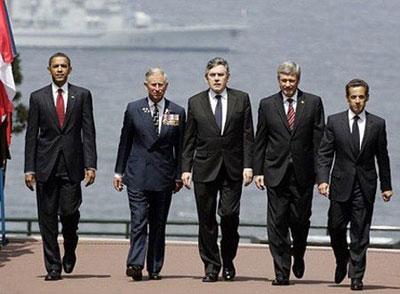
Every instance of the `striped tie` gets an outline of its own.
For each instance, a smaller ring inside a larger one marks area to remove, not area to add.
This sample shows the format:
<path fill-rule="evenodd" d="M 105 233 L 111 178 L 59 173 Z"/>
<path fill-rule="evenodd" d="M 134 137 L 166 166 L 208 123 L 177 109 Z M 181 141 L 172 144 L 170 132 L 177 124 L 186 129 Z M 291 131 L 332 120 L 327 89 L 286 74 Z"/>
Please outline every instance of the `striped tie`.
<path fill-rule="evenodd" d="M 294 126 L 295 116 L 295 112 L 293 106 L 293 101 L 295 101 L 291 98 L 288 98 L 287 100 L 289 104 L 287 115 L 288 125 L 290 130 L 292 131 Z"/>
<path fill-rule="evenodd" d="M 154 103 L 154 107 L 152 119 L 154 126 L 156 130 L 157 136 L 159 133 L 159 112 L 158 107 L 156 103 Z"/>

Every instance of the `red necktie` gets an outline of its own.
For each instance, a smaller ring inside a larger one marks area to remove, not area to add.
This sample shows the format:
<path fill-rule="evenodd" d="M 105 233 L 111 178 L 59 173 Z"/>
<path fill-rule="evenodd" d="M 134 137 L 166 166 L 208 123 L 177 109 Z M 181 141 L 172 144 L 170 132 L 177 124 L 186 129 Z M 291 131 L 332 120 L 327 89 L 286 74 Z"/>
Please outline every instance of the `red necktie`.
<path fill-rule="evenodd" d="M 58 119 L 61 128 L 63 125 L 65 116 L 64 109 L 64 103 L 63 94 L 62 96 L 63 91 L 62 89 L 58 89 L 58 93 L 57 97 L 56 108 Z"/>
<path fill-rule="evenodd" d="M 295 113 L 293 105 L 293 101 L 295 101 L 291 98 L 287 99 L 287 100 L 289 104 L 287 116 L 288 124 L 290 130 L 292 131 L 294 126 L 295 117 Z"/>

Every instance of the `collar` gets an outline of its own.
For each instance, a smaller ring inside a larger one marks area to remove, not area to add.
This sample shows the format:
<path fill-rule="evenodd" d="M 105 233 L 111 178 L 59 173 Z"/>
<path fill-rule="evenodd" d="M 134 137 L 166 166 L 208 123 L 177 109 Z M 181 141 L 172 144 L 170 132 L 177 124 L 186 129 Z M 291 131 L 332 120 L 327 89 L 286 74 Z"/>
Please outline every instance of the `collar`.
<path fill-rule="evenodd" d="M 58 95 L 58 89 L 62 89 L 64 94 L 68 92 L 68 83 L 66 83 L 61 87 L 57 86 L 53 81 L 52 83 L 52 93 Z"/>
<path fill-rule="evenodd" d="M 225 88 L 222 93 L 218 94 L 213 91 L 212 88 L 211 90 L 210 88 L 208 93 L 210 98 L 216 99 L 215 96 L 217 95 L 221 95 L 222 97 L 222 99 L 227 99 L 227 89 Z"/>
<path fill-rule="evenodd" d="M 292 97 L 288 97 L 283 94 L 283 92 L 281 92 L 282 94 L 284 104 L 285 103 L 286 103 L 288 99 L 292 99 L 294 103 L 297 103 L 298 97 L 298 91 L 297 89 L 295 93 Z"/>
<path fill-rule="evenodd" d="M 163 97 L 157 104 L 159 110 L 163 110 L 164 109 L 165 101 L 165 97 Z M 153 108 L 155 104 L 149 97 L 147 97 L 147 101 L 150 108 L 153 109 Z"/>
<path fill-rule="evenodd" d="M 349 121 L 352 121 L 353 119 L 356 115 L 350 108 L 348 111 L 348 117 Z M 361 121 L 365 121 L 366 117 L 366 113 L 365 109 L 359 114 L 358 115 L 358 116 Z"/>

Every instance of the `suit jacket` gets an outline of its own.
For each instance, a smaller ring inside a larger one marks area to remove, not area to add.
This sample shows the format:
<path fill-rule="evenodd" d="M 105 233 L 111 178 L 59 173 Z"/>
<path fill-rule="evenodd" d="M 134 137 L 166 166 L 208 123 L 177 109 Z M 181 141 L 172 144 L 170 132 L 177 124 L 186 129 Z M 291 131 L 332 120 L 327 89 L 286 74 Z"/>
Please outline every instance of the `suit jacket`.
<path fill-rule="evenodd" d="M 182 159 L 182 172 L 189 172 L 193 169 L 193 181 L 208 182 L 215 180 L 220 170 L 222 165 L 224 165 L 229 178 L 236 181 L 242 180 L 243 168 L 252 168 L 253 145 L 254 137 L 250 100 L 248 94 L 238 90 L 227 88 L 227 116 L 222 136 L 212 111 L 209 99 L 208 90 L 202 92 L 190 98 L 188 104 L 188 119 L 185 133 L 184 144 L 184 149 Z"/>
<path fill-rule="evenodd" d="M 64 123 L 60 128 L 53 97 L 51 85 L 47 86 L 32 93 L 30 97 L 29 110 L 25 146 L 25 172 L 35 172 L 37 181 L 47 181 L 51 174 L 55 165 L 59 152 L 62 151 L 64 155 L 69 177 L 72 181 L 78 182 L 84 179 L 84 168 L 96 168 L 97 156 L 95 138 L 95 128 L 93 114 L 92 97 L 89 90 L 69 84 L 68 85 L 68 100 Z"/>
<path fill-rule="evenodd" d="M 315 184 L 315 167 L 314 163 L 321 138 L 322 138 L 324 125 L 324 112 L 322 102 L 320 97 L 298 90 L 298 95 L 295 120 L 293 131 L 290 131 L 286 115 L 283 104 L 283 98 L 281 92 L 261 100 L 258 113 L 258 121 L 256 138 L 255 142 L 254 171 L 255 175 L 264 175 L 267 185 L 273 187 L 278 186 L 282 180 L 290 163 L 292 163 L 294 168 L 295 176 L 299 185 L 305 186 Z"/>
<path fill-rule="evenodd" d="M 162 191 L 175 188 L 175 179 L 180 179 L 181 173 L 181 155 L 183 136 L 186 118 L 184 109 L 176 104 L 164 98 L 165 102 L 164 112 L 168 109 L 169 114 L 177 114 L 179 117 L 179 125 L 173 125 L 163 122 L 161 128 L 160 134 L 158 136 L 153 123 L 147 97 L 139 100 L 129 103 L 125 112 L 115 168 L 115 173 L 123 175 L 123 181 L 127 186 L 142 190 L 158 191 Z"/>
<path fill-rule="evenodd" d="M 358 178 L 363 193 L 370 202 L 374 202 L 377 185 L 377 174 L 375 164 L 376 157 L 379 170 L 379 174 L 382 191 L 391 190 L 391 182 L 389 158 L 387 148 L 387 140 L 386 135 L 385 122 L 382 118 L 366 112 L 366 123 L 364 135 L 360 150 L 357 156 L 352 147 L 351 134 L 348 119 L 348 110 L 328 117 L 328 121 L 318 154 L 318 183 L 328 183 L 330 174 L 330 200 L 343 201 L 348 200 L 351 195 L 355 178 Z M 332 162 L 333 168 L 331 173 Z"/>

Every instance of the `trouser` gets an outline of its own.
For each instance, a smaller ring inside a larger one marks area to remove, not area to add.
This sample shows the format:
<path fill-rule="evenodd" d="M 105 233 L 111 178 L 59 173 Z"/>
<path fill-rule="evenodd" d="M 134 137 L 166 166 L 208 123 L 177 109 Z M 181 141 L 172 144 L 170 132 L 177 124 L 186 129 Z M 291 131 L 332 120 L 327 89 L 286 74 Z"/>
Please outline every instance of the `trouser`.
<path fill-rule="evenodd" d="M 199 235 L 198 239 L 200 256 L 204 264 L 206 274 L 211 273 L 218 274 L 221 268 L 221 256 L 224 268 L 233 266 L 233 260 L 236 256 L 239 240 L 238 226 L 239 226 L 240 201 L 242 189 L 242 181 L 233 181 L 228 178 L 224 168 L 222 168 L 216 180 L 211 182 L 194 182 L 194 188 L 199 224 Z M 218 204 L 218 214 L 221 219 L 220 223 L 222 236 L 221 243 L 221 255 L 217 244 L 218 238 L 218 225 L 216 218 L 217 202 Z M 219 200 L 217 201 L 218 191 L 219 193 Z"/>
<path fill-rule="evenodd" d="M 146 258 L 146 265 L 148 273 L 159 273 L 163 267 L 165 252 L 165 233 L 168 214 L 171 202 L 172 192 L 170 189 L 166 191 L 144 191 L 128 187 L 128 197 L 131 215 L 130 246 L 127 259 L 127 266 L 131 266 L 135 265 L 143 268 Z"/>
<path fill-rule="evenodd" d="M 349 271 L 348 273 L 350 278 L 363 278 L 366 266 L 366 254 L 369 243 L 369 233 L 372 219 L 373 209 L 373 203 L 368 202 L 361 191 L 358 180 L 356 180 L 353 189 L 352 194 L 349 200 L 344 202 L 331 201 L 328 216 L 328 227 L 331 239 L 331 243 L 335 256 L 337 264 L 342 265 L 347 264 L 350 256 Z M 350 221 L 350 250 L 346 239 L 347 227 Z"/>
<path fill-rule="evenodd" d="M 47 271 L 55 270 L 61 273 L 61 264 L 60 251 L 57 240 L 58 236 L 58 214 L 60 215 L 60 219 L 62 226 L 62 232 L 64 240 L 64 255 L 73 255 L 77 246 L 78 240 L 77 230 L 80 217 L 79 208 L 82 201 L 82 196 L 80 183 L 72 182 L 69 178 L 65 166 L 64 156 L 60 153 L 53 175 L 45 182 L 37 181 L 37 198 L 39 226 L 43 242 L 45 266 Z"/>
<path fill-rule="evenodd" d="M 274 264 L 275 276 L 289 280 L 291 263 L 291 254 L 296 258 L 304 258 L 310 224 L 313 189 L 313 184 L 306 187 L 300 186 L 296 180 L 293 167 L 290 166 L 287 171 L 283 180 L 277 187 L 267 187 L 268 202 L 267 209 L 267 228 L 270 252 L 273 258 Z M 291 244 L 289 229 L 293 240 L 293 244 Z"/>

